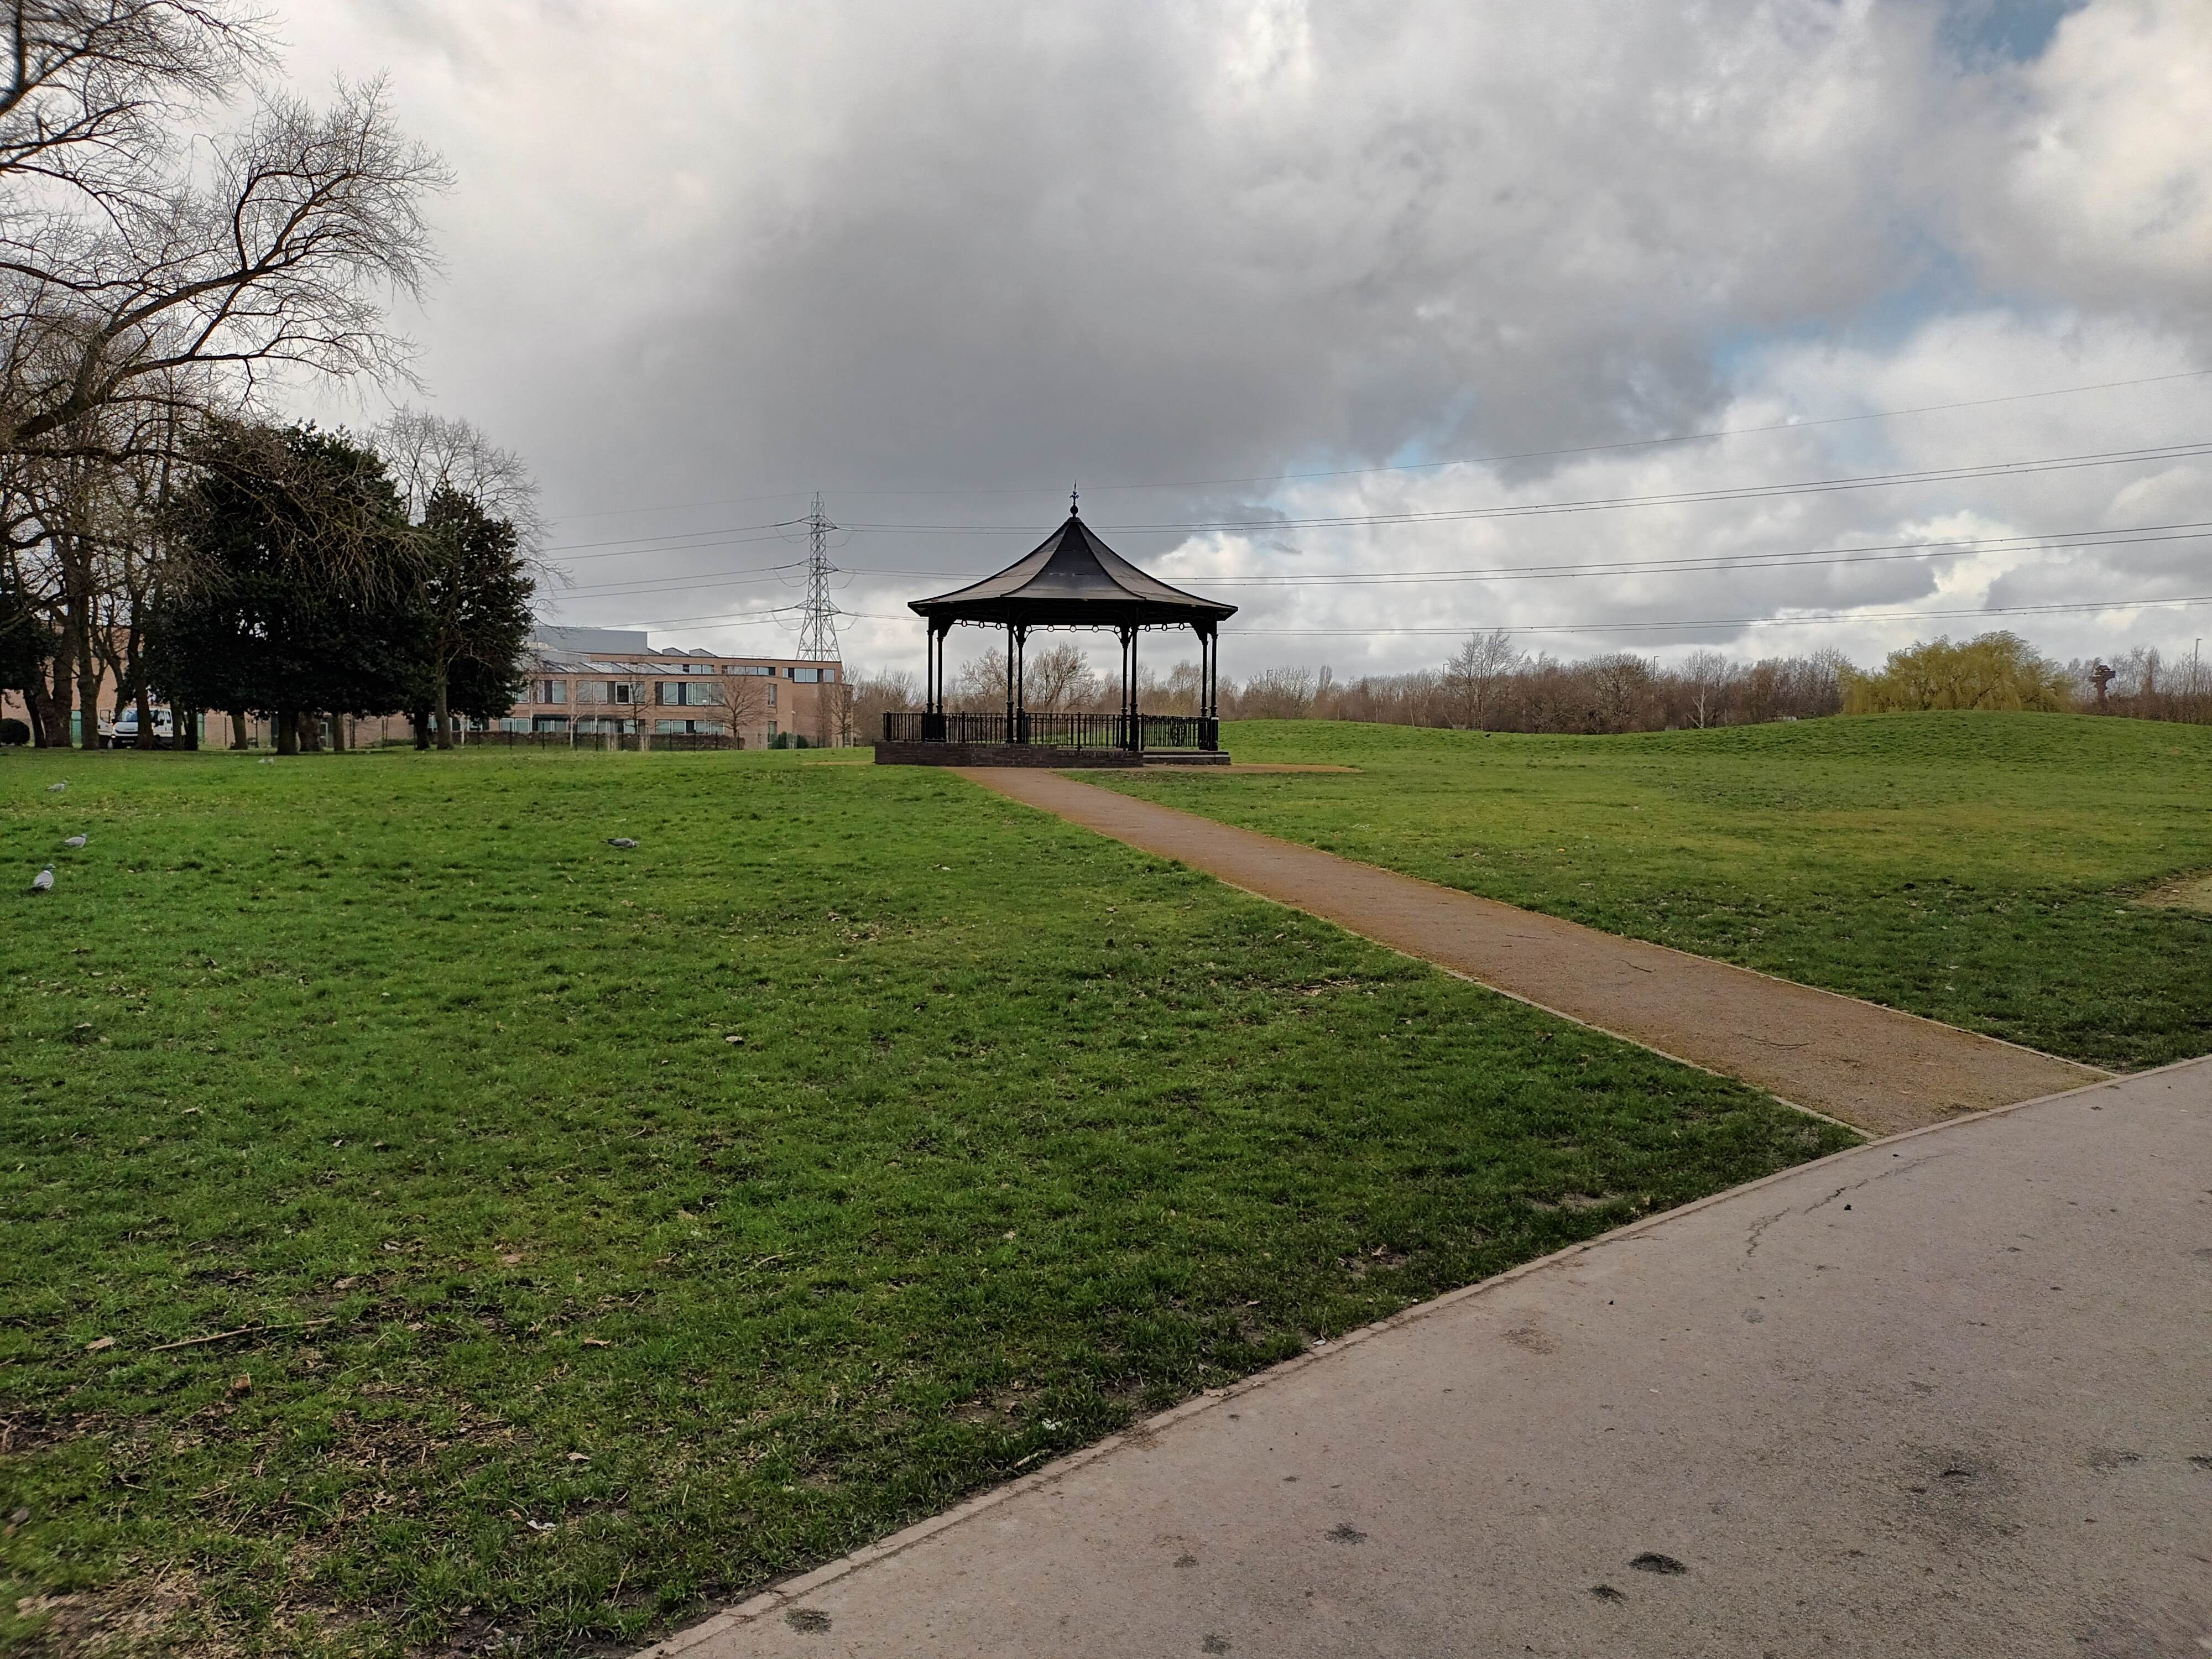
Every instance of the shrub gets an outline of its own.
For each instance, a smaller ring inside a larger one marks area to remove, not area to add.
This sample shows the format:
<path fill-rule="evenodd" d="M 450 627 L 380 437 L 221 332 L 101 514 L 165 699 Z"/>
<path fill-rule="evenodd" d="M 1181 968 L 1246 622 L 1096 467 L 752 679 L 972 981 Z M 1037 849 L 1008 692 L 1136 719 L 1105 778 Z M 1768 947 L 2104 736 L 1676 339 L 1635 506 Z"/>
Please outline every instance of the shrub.
<path fill-rule="evenodd" d="M 2055 712 L 2070 708 L 2072 685 L 2064 672 L 2015 635 L 2000 630 L 1955 645 L 1946 637 L 1892 653 L 1880 672 L 1845 672 L 1844 712 L 1850 714 L 1953 709 Z"/>
<path fill-rule="evenodd" d="M 30 728 L 24 721 L 12 718 L 0 719 L 0 746 L 21 746 L 29 743 L 32 736 Z"/>

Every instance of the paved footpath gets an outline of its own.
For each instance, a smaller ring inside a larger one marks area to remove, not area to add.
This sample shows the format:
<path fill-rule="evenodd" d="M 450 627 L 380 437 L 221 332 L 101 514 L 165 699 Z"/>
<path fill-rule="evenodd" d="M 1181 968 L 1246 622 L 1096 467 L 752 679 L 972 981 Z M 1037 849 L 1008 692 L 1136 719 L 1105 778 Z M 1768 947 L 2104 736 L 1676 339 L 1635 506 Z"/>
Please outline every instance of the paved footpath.
<path fill-rule="evenodd" d="M 657 1659 L 932 1656 L 1130 1659 L 1151 1656 L 1685 1656 L 2199 1659 L 2212 1648 L 2212 1061 L 2197 1061 L 1862 1146 L 1662 1216 L 1419 1308 L 1173 1413 L 723 1614 L 652 1650 Z"/>
<path fill-rule="evenodd" d="M 2076 1086 L 2105 1076 L 2101 1071 L 1890 1009 L 1527 910 L 1040 770 L 975 768 L 962 775 L 1001 794 L 1298 909 L 1514 996 L 1680 1060 L 1752 1083 L 1784 1098 L 1877 1133 L 1893 1133 Z"/>

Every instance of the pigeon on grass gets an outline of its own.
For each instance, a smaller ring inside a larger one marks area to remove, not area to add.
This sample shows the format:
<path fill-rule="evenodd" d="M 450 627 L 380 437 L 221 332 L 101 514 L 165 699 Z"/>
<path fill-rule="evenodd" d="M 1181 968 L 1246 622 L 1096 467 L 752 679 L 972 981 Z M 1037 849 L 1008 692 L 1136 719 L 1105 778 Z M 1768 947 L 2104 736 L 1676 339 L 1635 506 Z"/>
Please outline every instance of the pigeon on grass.
<path fill-rule="evenodd" d="M 68 786 L 67 780 L 63 780 L 52 784 L 47 787 L 47 793 L 57 793 L 65 791 Z"/>
<path fill-rule="evenodd" d="M 35 876 L 31 884 L 31 890 L 35 893 L 51 890 L 55 884 L 55 873 L 53 866 L 49 865 Z"/>
<path fill-rule="evenodd" d="M 633 849 L 640 844 L 635 838 L 617 836 L 608 838 L 607 844 L 617 848 Z"/>
<path fill-rule="evenodd" d="M 82 833 L 67 838 L 62 843 L 66 847 L 73 849 L 84 848 L 88 843 L 88 838 L 87 835 Z"/>

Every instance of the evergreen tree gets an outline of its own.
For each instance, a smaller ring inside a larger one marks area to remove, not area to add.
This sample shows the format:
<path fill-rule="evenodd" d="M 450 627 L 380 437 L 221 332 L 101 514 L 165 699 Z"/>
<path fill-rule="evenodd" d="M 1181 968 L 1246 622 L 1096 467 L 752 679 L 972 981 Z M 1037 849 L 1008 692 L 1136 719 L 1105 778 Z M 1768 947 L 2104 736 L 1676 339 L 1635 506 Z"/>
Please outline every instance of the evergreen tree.
<path fill-rule="evenodd" d="M 451 745 L 451 717 L 456 713 L 489 721 L 510 712 L 522 687 L 521 656 L 532 627 L 531 600 L 534 586 L 520 556 L 517 527 L 459 489 L 441 486 L 429 497 L 417 534 L 420 550 L 416 603 L 422 659 L 414 706 L 430 710 L 441 749 Z"/>
<path fill-rule="evenodd" d="M 307 426 L 281 428 L 227 423 L 198 447 L 193 477 L 170 509 L 179 570 L 149 622 L 149 678 L 176 708 L 256 710 L 273 716 L 280 753 L 296 750 L 299 715 L 310 711 L 378 713 L 404 707 L 425 653 L 419 550 L 381 460 L 361 444 Z"/>

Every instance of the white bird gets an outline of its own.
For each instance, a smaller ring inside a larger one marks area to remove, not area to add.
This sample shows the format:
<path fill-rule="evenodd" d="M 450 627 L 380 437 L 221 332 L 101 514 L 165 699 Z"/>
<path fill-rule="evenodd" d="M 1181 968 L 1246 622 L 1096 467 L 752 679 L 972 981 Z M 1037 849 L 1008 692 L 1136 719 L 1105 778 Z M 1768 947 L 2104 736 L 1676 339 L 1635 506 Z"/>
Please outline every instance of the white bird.
<path fill-rule="evenodd" d="M 54 868 L 50 865 L 43 869 L 33 879 L 30 889 L 34 892 L 43 892 L 52 890 L 55 882 Z"/>
<path fill-rule="evenodd" d="M 81 848 L 88 844 L 88 836 L 82 833 L 65 839 L 63 844 L 70 848 Z"/>
<path fill-rule="evenodd" d="M 47 793 L 57 793 L 64 791 L 68 787 L 67 781 L 64 780 L 47 786 Z"/>
<path fill-rule="evenodd" d="M 636 840 L 628 837 L 612 837 L 608 839 L 607 844 L 618 848 L 629 849 L 636 848 L 639 844 Z"/>

